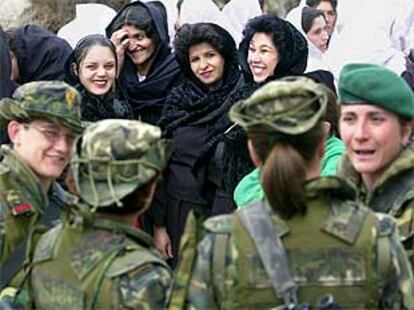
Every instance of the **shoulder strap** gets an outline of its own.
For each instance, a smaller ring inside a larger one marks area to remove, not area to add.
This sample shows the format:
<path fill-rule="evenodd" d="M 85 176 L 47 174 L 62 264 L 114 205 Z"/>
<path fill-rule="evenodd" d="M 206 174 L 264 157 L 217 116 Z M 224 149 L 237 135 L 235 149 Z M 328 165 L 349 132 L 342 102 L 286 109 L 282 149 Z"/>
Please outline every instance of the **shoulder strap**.
<path fill-rule="evenodd" d="M 17 274 L 22 267 L 26 257 L 26 250 L 28 242 L 31 237 L 31 232 L 18 245 L 14 251 L 4 263 L 0 270 L 0 291 L 7 287 L 16 274 Z M 36 220 L 38 217 L 35 218 L 34 222 L 38 226 L 43 226 L 50 227 L 55 219 L 59 218 L 60 211 L 61 211 L 57 203 L 49 203 L 49 206 L 44 211 L 37 222 Z"/>
<path fill-rule="evenodd" d="M 299 308 L 299 304 L 297 296 L 297 286 L 290 273 L 289 265 L 287 255 L 276 228 L 271 220 L 271 216 L 266 211 L 264 207 L 263 201 L 258 201 L 250 206 L 240 210 L 237 214 L 242 224 L 246 228 L 254 242 L 262 262 L 276 294 L 279 298 L 283 298 L 287 309 L 295 309 Z"/>

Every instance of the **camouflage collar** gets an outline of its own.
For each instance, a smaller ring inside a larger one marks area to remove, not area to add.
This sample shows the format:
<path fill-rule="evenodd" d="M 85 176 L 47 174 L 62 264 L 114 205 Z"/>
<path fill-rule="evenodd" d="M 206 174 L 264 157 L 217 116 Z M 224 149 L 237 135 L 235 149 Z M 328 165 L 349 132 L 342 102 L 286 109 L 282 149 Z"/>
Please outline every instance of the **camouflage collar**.
<path fill-rule="evenodd" d="M 305 186 L 306 190 L 306 194 L 308 198 L 312 198 L 319 197 L 322 195 L 330 195 L 342 197 L 346 199 L 356 199 L 356 191 L 352 184 L 346 180 L 342 178 L 335 176 L 325 176 L 323 177 L 318 177 L 307 181 Z"/>
<path fill-rule="evenodd" d="M 28 165 L 24 163 L 18 154 L 14 151 L 7 145 L 2 145 L 0 148 L 0 155 L 2 158 L 2 163 L 10 169 L 15 177 L 18 184 L 22 189 L 22 191 L 27 192 L 30 196 L 31 203 L 33 208 L 38 212 L 42 212 L 47 205 L 49 201 L 47 193 L 44 190 L 38 178 L 33 171 Z"/>
<path fill-rule="evenodd" d="M 401 174 L 401 173 L 414 167 L 414 144 L 412 143 L 399 154 L 398 156 L 384 172 L 374 185 L 372 192 L 376 189 L 381 187 L 389 180 Z M 355 170 L 347 156 L 344 156 L 341 161 L 339 166 L 338 175 L 342 176 L 349 180 L 359 188 L 362 188 L 366 192 L 367 190 L 363 182 L 360 174 Z"/>
<path fill-rule="evenodd" d="M 129 225 L 114 221 L 105 219 L 95 218 L 93 222 L 94 227 L 108 230 L 120 232 L 126 235 L 137 243 L 146 248 L 151 247 L 155 247 L 154 242 L 152 237 L 143 231 Z"/>

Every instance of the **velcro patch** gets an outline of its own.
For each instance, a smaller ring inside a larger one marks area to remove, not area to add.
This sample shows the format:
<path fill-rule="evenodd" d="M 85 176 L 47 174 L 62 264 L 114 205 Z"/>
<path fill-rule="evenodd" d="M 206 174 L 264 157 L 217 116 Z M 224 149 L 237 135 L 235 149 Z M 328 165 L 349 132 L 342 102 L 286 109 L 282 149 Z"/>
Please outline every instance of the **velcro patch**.
<path fill-rule="evenodd" d="M 11 208 L 11 213 L 16 216 L 17 215 L 19 215 L 33 211 L 33 209 L 30 204 L 26 202 L 27 203 L 19 204 L 21 205 L 16 205 Z"/>

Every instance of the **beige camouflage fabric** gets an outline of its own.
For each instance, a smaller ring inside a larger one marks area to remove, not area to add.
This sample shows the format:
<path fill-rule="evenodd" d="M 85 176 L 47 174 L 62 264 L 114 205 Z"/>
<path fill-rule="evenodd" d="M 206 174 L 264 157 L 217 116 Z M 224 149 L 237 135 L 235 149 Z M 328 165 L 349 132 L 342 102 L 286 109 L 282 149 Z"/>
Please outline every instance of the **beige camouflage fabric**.
<path fill-rule="evenodd" d="M 242 126 L 248 132 L 252 132 L 257 130 L 270 132 L 275 131 L 285 134 L 291 135 L 295 135 L 303 133 L 314 127 L 317 122 L 324 116 L 329 98 L 328 95 L 329 89 L 322 85 L 318 84 L 307 78 L 301 77 L 288 77 L 267 84 L 256 91 L 247 100 L 243 100 L 235 104 L 230 111 L 230 119 Z"/>
<path fill-rule="evenodd" d="M 34 118 L 43 118 L 55 120 L 62 123 L 76 132 L 81 132 L 83 128 L 81 123 L 80 116 L 81 112 L 80 108 L 81 102 L 81 96 L 76 89 L 61 81 L 37 81 L 24 84 L 16 89 L 11 99 L 6 97 L 0 101 L 0 126 L 5 127 L 10 120 L 30 120 Z"/>
<path fill-rule="evenodd" d="M 170 142 L 161 138 L 161 128 L 137 121 L 113 119 L 97 122 L 87 127 L 81 139 L 77 144 L 71 165 L 78 192 L 87 203 L 93 206 L 105 207 L 116 203 L 121 207 L 121 199 L 153 178 L 156 174 L 164 169 L 171 152 L 171 146 Z"/>

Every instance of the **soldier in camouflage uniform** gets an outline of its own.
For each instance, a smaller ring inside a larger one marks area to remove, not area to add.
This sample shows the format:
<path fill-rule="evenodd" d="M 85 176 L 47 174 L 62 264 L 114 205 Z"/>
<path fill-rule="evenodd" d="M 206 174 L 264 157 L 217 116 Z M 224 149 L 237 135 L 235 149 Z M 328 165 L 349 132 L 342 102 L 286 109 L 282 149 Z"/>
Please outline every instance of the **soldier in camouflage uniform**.
<path fill-rule="evenodd" d="M 248 99 L 234 105 L 230 112 L 231 119 L 239 123 L 247 132 L 252 160 L 259 165 L 263 165 L 261 179 L 267 200 L 256 203 L 231 215 L 224 215 L 205 221 L 206 235 L 197 247 L 198 256 L 192 271 L 187 303 L 199 309 L 266 309 L 279 306 L 283 309 L 307 309 L 315 306 L 319 309 L 334 309 L 338 306 L 351 309 L 374 308 L 414 308 L 413 278 L 406 255 L 399 241 L 394 223 L 390 217 L 379 218 L 376 214 L 356 202 L 354 189 L 345 181 L 336 177 L 319 177 L 320 161 L 323 151 L 324 139 L 323 118 L 328 99 L 325 88 L 305 78 L 285 78 L 268 84 L 257 91 Z"/>
<path fill-rule="evenodd" d="M 150 205 L 159 176 L 165 166 L 170 154 L 170 142 L 161 138 L 161 130 L 157 127 L 137 121 L 119 120 L 104 120 L 88 126 L 76 145 L 71 163 L 71 167 L 80 201 L 77 205 L 75 215 L 69 216 L 59 225 L 44 234 L 39 241 L 33 253 L 29 292 L 35 309 L 162 309 L 167 298 L 172 275 L 170 269 L 154 246 L 152 238 L 144 232 L 132 227 L 138 214 L 142 214 Z"/>
<path fill-rule="evenodd" d="M 25 256 L 25 247 L 28 235 L 37 222 L 50 227 L 59 216 L 64 204 L 73 202 L 73 197 L 66 193 L 54 180 L 59 177 L 65 167 L 68 163 L 73 142 L 77 135 L 82 129 L 80 118 L 80 95 L 75 89 L 62 82 L 32 82 L 19 87 L 14 93 L 12 98 L 3 98 L 0 103 L 0 125 L 7 129 L 12 145 L 1 145 L 0 152 L 1 159 L 0 166 L 0 259 L 1 289 L 10 284 L 10 280 L 14 278 L 12 285 L 19 283 L 15 277 L 20 268 Z"/>
<path fill-rule="evenodd" d="M 339 94 L 341 106 L 340 129 L 342 138 L 346 148 L 346 155 L 339 168 L 339 174 L 354 183 L 358 189 L 358 197 L 370 208 L 376 212 L 384 213 L 395 217 L 401 239 L 409 257 L 412 267 L 414 267 L 414 146 L 411 139 L 414 114 L 414 94 L 404 80 L 391 71 L 377 65 L 367 64 L 347 64 L 342 70 L 339 82 Z"/>

